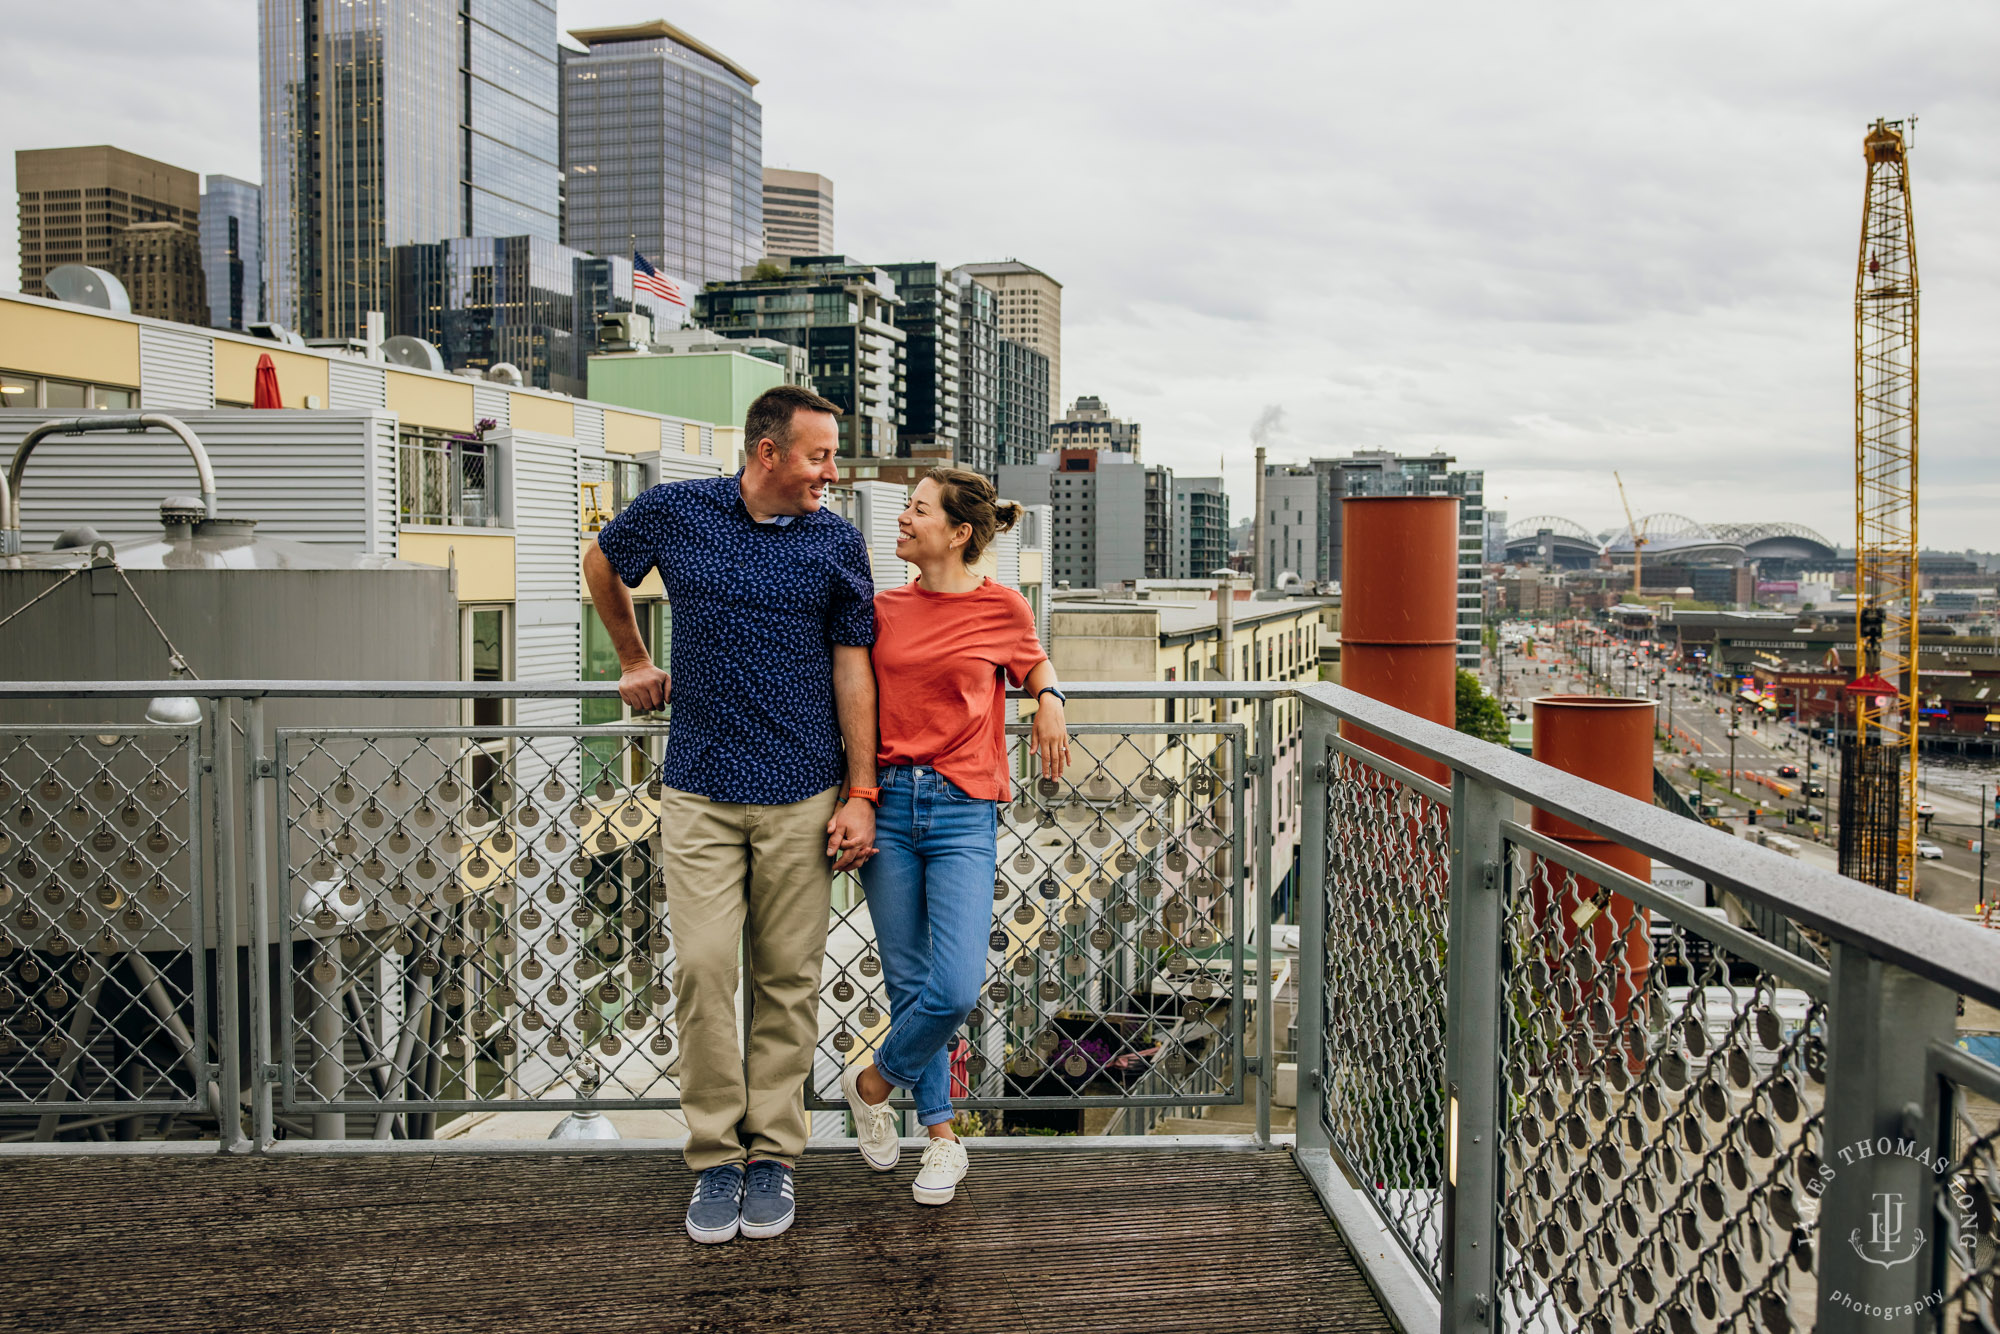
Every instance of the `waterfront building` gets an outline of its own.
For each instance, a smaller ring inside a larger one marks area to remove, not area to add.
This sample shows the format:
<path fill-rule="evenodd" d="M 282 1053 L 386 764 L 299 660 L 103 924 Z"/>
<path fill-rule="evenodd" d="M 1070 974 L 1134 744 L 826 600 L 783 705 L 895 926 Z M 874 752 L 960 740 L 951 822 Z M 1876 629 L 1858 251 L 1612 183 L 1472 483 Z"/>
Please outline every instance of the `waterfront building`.
<path fill-rule="evenodd" d="M 161 318 L 206 323 L 207 315 L 198 298 L 192 307 L 186 305 L 186 284 L 158 271 L 139 273 L 121 270 L 121 254 L 152 263 L 179 253 L 171 241 L 150 233 L 123 243 L 120 235 L 135 223 L 166 223 L 199 243 L 200 179 L 197 173 L 108 145 L 19 150 L 16 154 L 21 291 L 34 295 L 48 295 L 43 281 L 49 270 L 64 264 L 83 264 L 108 270 L 126 286 L 136 312 Z"/>
<path fill-rule="evenodd" d="M 601 315 L 636 310 L 652 319 L 663 302 L 635 289 L 630 258 L 594 256 L 533 236 L 458 238 L 394 249 L 388 331 L 419 337 L 436 344 L 448 370 L 483 369 L 503 362 L 515 366 L 530 386 L 580 396 L 587 392 L 587 358 L 602 347 Z"/>
<path fill-rule="evenodd" d="M 809 256 L 835 252 L 833 183 L 827 177 L 814 173 L 765 166 L 762 170 L 763 194 L 764 255 L 771 256 Z"/>
<path fill-rule="evenodd" d="M 984 262 L 961 266 L 962 270 L 994 291 L 999 299 L 1000 336 L 1019 342 L 1041 353 L 1048 361 L 1048 403 L 1053 407 L 1062 403 L 1061 374 L 1061 332 L 1062 284 L 1040 270 L 1015 260 Z"/>
<path fill-rule="evenodd" d="M 1228 499 L 1221 476 L 1211 477 L 1175 477 L 1173 491 L 1173 549 L 1170 578 L 1202 580 L 1226 565 L 1229 553 L 1228 532 Z"/>
<path fill-rule="evenodd" d="M 1049 424 L 1051 448 L 1056 450 L 1101 449 L 1130 454 L 1136 458 L 1140 450 L 1140 425 L 1135 422 L 1126 422 L 1112 416 L 1101 397 L 1080 396 L 1063 417 Z"/>
<path fill-rule="evenodd" d="M 1142 466 L 1133 454 L 1107 450 L 1081 449 L 1046 452 L 1032 465 L 1000 465 L 996 484 L 1002 497 L 1026 504 L 1051 506 L 1050 548 L 1054 579 L 1077 589 L 1119 587 L 1144 579 L 1171 578 L 1173 542 L 1171 469 Z"/>
<path fill-rule="evenodd" d="M 1046 355 L 1024 343 L 1004 336 L 999 339 L 994 399 L 996 465 L 1030 465 L 1049 448 L 1050 397 L 1049 392 L 1050 363 Z"/>
<path fill-rule="evenodd" d="M 272 318 L 313 339 L 351 339 L 363 335 L 367 312 L 388 310 L 391 249 L 453 237 L 526 235 L 550 242 L 560 241 L 555 5 L 548 0 L 517 0 L 462 9 L 462 0 L 357 0 L 325 7 L 308 0 L 261 0 L 260 48 L 267 306 Z"/>
<path fill-rule="evenodd" d="M 757 79 L 736 62 L 668 22 L 654 21 L 569 32 L 586 50 L 562 49 L 562 164 L 566 190 L 565 243 L 597 254 L 630 256 L 634 252 L 691 287 L 737 278 L 764 253 L 761 107 L 753 93 Z"/>
<path fill-rule="evenodd" d="M 789 257 L 761 276 L 712 284 L 695 298 L 695 320 L 703 328 L 729 338 L 769 338 L 804 348 L 814 390 L 841 407 L 840 447 L 855 477 L 875 479 L 888 467 L 893 475 L 905 410 L 905 346 L 908 336 L 898 321 L 903 301 L 894 279 L 883 268 L 837 256 Z"/>
<path fill-rule="evenodd" d="M 208 323 L 212 327 L 242 331 L 266 318 L 262 224 L 262 191 L 258 185 L 228 176 L 209 174 L 200 201 L 199 227 L 201 256 L 208 307 Z"/>

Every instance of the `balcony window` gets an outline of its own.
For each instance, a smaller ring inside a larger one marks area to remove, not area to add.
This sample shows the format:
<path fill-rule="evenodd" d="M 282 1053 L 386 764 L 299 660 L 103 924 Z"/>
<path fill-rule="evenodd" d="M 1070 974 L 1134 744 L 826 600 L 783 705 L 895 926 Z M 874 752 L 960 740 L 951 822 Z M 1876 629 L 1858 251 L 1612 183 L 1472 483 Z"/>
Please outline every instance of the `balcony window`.
<path fill-rule="evenodd" d="M 488 476 L 491 457 L 486 441 L 417 428 L 405 428 L 400 432 L 399 489 L 399 513 L 402 524 L 484 527 L 495 526 L 493 479 Z"/>

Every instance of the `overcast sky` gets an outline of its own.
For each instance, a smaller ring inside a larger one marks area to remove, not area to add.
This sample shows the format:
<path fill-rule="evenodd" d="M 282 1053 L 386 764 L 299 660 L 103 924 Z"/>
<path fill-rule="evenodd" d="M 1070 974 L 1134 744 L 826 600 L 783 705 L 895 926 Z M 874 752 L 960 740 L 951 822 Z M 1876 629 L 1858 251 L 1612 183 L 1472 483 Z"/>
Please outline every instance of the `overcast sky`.
<path fill-rule="evenodd" d="M 822 172 L 835 180 L 837 243 L 868 260 L 1021 258 L 1065 283 L 1063 385 L 1144 424 L 1144 457 L 1194 475 L 1226 467 L 1236 517 L 1250 513 L 1250 429 L 1280 405 L 1272 457 L 1285 461 L 1364 448 L 1449 452 L 1486 472 L 1489 503 L 1517 519 L 1553 512 L 1599 530 L 1620 520 L 1612 469 L 1621 470 L 1636 508 L 1718 520 L 1791 519 L 1852 542 L 1852 290 L 1864 176 L 1860 139 L 1872 117 L 1918 115 L 1913 164 L 1923 296 L 1921 532 L 1928 546 L 2000 548 L 2000 7 L 1989 3 L 1606 6 L 1581 4 L 1081 3 L 562 0 L 564 28 L 666 16 L 758 75 L 767 163 Z M 259 179 L 255 7 L 240 0 L 121 1 L 113 24 L 102 5 L 13 5 L 0 110 L 6 149 L 108 142 L 193 169 Z M 15 216 L 8 210 L 0 287 L 16 286 Z"/>

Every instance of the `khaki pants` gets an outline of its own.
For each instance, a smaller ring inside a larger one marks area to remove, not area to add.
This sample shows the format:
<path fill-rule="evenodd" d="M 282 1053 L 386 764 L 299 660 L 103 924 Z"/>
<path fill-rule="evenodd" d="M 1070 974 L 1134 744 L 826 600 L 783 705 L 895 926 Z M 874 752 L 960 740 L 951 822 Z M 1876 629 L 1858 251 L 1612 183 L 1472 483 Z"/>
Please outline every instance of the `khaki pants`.
<path fill-rule="evenodd" d="M 783 806 L 723 803 L 672 789 L 663 790 L 655 851 L 662 873 L 676 957 L 674 982 L 681 1042 L 680 1075 L 683 1113 L 689 1129 L 685 1160 L 696 1171 L 757 1157 L 795 1164 L 809 1137 L 803 1087 L 811 1073 L 816 1042 L 820 983 L 829 920 L 832 871 L 826 852 L 826 827 L 834 812 L 837 788 Z M 739 945 L 747 951 L 752 1017 L 747 1050 L 740 1043 L 735 998 L 739 977 Z"/>

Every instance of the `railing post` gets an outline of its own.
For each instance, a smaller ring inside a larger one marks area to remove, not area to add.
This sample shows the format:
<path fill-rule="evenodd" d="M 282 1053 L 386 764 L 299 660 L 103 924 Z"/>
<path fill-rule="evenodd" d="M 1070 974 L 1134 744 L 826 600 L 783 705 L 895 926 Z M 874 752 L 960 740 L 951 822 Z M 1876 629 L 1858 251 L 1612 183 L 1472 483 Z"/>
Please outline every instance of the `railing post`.
<path fill-rule="evenodd" d="M 1938 1102 L 1930 1086 L 1927 1051 L 1934 1040 L 1949 1044 L 1956 1034 L 1956 998 L 1951 990 L 1870 957 L 1862 947 L 1835 942 L 1831 962 L 1831 1007 L 1818 1228 L 1820 1275 L 1817 1329 L 1826 1334 L 1909 1334 L 1931 1325 L 1934 1313 L 1936 1237 L 1923 1235 L 1923 1226 L 1935 1218 L 1933 1199 L 1940 1185 L 1927 1160 L 1936 1154 Z"/>
<path fill-rule="evenodd" d="M 219 1152 L 230 1153 L 242 1145 L 240 1098 L 242 1063 L 238 1045 L 242 1019 L 238 1006 L 238 975 L 236 948 L 238 882 L 235 858 L 239 805 L 244 789 L 237 784 L 229 699 L 216 699 L 208 710 L 212 750 L 211 792 L 214 799 L 214 818 L 207 824 L 216 844 L 213 850 L 216 926 L 216 1017 L 220 1066 L 219 1079 L 209 1087 L 218 1126 Z M 196 928 L 196 948 L 201 948 L 205 922 Z"/>
<path fill-rule="evenodd" d="M 1324 1061 L 1324 996 L 1327 928 L 1325 890 L 1327 825 L 1330 772 L 1328 741 L 1334 725 L 1330 712 L 1311 703 L 1302 703 L 1302 749 L 1299 762 L 1303 781 L 1300 869 L 1295 915 L 1299 929 L 1298 962 L 1294 975 L 1297 998 L 1296 1061 L 1297 1065 L 1295 1146 L 1302 1152 L 1327 1153 L 1331 1141 L 1322 1112 L 1328 1079 Z"/>
<path fill-rule="evenodd" d="M 1451 847 L 1445 1012 L 1445 1162 L 1443 1268 L 1441 1290 L 1442 1330 L 1449 1334 L 1494 1330 L 1501 1269 L 1499 1212 L 1502 1187 L 1500 1133 L 1504 974 L 1503 939 L 1506 854 L 1501 823 L 1512 803 L 1506 794 L 1455 771 L 1452 776 Z"/>
<path fill-rule="evenodd" d="M 1256 702 L 1256 753 L 1252 764 L 1256 779 L 1254 836 L 1255 840 L 1254 876 L 1252 881 L 1253 917 L 1257 933 L 1255 955 L 1257 974 L 1256 1004 L 1258 1017 L 1256 1135 L 1261 1145 L 1270 1143 L 1275 1044 L 1271 980 L 1272 946 L 1271 901 L 1274 771 L 1274 701 L 1269 696 Z"/>
<path fill-rule="evenodd" d="M 247 706 L 246 731 L 250 833 L 247 860 L 250 891 L 249 972 L 248 1002 L 251 1059 L 250 1082 L 253 1118 L 253 1148 L 260 1151 L 272 1142 L 275 1136 L 273 1100 L 272 989 L 269 926 L 272 910 L 269 869 L 274 855 L 272 831 L 279 777 L 265 748 L 265 709 L 263 699 L 251 699 Z"/>

